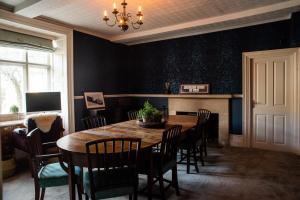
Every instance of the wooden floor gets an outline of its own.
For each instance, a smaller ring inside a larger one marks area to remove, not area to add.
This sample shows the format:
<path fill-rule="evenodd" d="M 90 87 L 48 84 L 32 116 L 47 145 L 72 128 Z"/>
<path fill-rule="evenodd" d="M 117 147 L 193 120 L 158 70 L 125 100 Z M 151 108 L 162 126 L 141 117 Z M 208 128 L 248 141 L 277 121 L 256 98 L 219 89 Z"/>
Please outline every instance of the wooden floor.
<path fill-rule="evenodd" d="M 205 167 L 200 167 L 200 173 L 186 174 L 185 166 L 179 165 L 179 182 L 181 190 L 181 196 L 177 198 L 173 189 L 169 189 L 167 193 L 168 199 L 180 199 L 184 200 L 188 199 L 215 200 L 225 200 L 229 199 L 236 200 L 298 200 L 300 199 L 300 156 L 286 153 L 280 153 L 260 150 L 233 148 L 210 148 L 208 157 L 206 158 Z M 34 196 L 34 190 L 33 181 L 30 176 L 28 170 L 20 170 L 14 177 L 4 180 L 4 200 L 32 200 Z M 51 188 L 46 190 L 45 200 L 68 200 L 68 187 L 61 187 Z M 141 177 L 141 184 L 145 184 L 145 177 Z M 146 199 L 145 196 L 140 195 L 138 199 Z M 116 199 L 128 199 L 128 197 L 122 197 Z M 170 173 L 165 176 L 170 178 Z M 159 189 L 155 188 L 156 193 Z"/>

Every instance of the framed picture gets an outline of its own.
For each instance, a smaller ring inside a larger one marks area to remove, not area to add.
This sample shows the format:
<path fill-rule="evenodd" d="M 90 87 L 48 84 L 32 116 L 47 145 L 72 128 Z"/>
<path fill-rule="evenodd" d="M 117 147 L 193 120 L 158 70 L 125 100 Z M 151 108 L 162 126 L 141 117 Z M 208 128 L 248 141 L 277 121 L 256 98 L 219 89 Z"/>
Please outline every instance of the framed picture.
<path fill-rule="evenodd" d="M 181 84 L 180 87 L 180 94 L 209 94 L 209 84 Z"/>
<path fill-rule="evenodd" d="M 86 105 L 87 109 L 94 109 L 105 108 L 105 104 L 104 99 L 103 92 L 84 92 L 85 100 Z"/>

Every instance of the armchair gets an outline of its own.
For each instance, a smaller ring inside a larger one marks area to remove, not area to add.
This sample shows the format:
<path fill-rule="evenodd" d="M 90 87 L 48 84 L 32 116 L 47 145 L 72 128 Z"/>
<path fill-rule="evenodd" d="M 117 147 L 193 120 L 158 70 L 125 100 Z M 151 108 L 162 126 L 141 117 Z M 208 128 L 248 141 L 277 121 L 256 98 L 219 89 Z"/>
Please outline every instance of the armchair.
<path fill-rule="evenodd" d="M 29 133 L 36 128 L 37 128 L 37 125 L 34 119 L 30 118 L 29 117 L 27 128 L 17 128 L 13 130 L 12 137 L 13 143 L 15 148 L 19 149 L 27 153 L 29 153 L 29 149 L 26 138 L 27 134 Z M 64 129 L 63 130 L 62 120 L 60 116 L 57 116 L 55 120 L 53 122 L 49 131 L 43 134 L 41 134 L 41 142 L 44 143 L 49 143 L 43 146 L 43 150 L 46 151 L 50 149 L 50 148 L 54 146 L 51 142 L 55 142 L 61 137 L 62 137 Z"/>

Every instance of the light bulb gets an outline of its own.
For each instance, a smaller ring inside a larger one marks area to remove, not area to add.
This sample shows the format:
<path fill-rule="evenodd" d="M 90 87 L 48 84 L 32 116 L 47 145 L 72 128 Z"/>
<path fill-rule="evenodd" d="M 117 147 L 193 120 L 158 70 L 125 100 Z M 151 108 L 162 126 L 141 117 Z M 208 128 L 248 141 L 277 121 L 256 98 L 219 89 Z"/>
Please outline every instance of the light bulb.
<path fill-rule="evenodd" d="M 140 5 L 138 8 L 139 13 L 140 12 L 142 11 L 142 7 Z"/>
<path fill-rule="evenodd" d="M 104 14 L 105 18 L 107 15 L 107 11 L 105 9 Z"/>
<path fill-rule="evenodd" d="M 116 9 L 116 3 L 114 1 L 113 6 L 113 8 Z"/>
<path fill-rule="evenodd" d="M 142 21 L 143 17 L 144 16 L 139 16 L 139 20 Z"/>

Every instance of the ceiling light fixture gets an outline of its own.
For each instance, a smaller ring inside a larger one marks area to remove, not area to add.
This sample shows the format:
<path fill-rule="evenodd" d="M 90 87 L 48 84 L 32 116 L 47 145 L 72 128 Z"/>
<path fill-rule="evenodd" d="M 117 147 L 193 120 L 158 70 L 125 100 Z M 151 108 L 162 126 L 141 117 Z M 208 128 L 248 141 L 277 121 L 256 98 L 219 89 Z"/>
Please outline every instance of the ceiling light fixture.
<path fill-rule="evenodd" d="M 139 29 L 140 27 L 143 23 L 143 17 L 142 10 L 141 6 L 138 7 L 138 11 L 136 15 L 137 17 L 136 19 L 131 13 L 127 13 L 126 11 L 126 7 L 127 5 L 126 0 L 124 0 L 121 4 L 123 8 L 123 11 L 119 12 L 117 9 L 116 3 L 113 4 L 113 9 L 112 14 L 114 14 L 115 18 L 113 23 L 111 24 L 109 24 L 109 16 L 108 18 L 107 13 L 106 9 L 104 12 L 104 16 L 103 20 L 105 21 L 108 26 L 112 27 L 118 24 L 118 28 L 119 26 L 123 32 L 124 30 L 124 32 L 128 30 L 129 26 L 128 24 L 131 23 L 132 27 L 135 29 Z"/>

